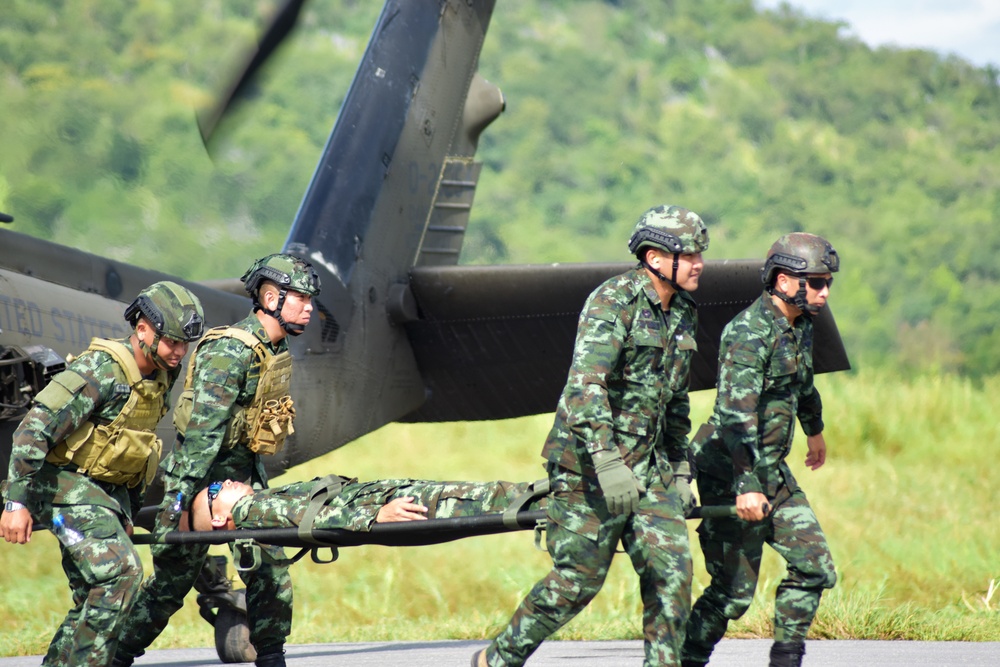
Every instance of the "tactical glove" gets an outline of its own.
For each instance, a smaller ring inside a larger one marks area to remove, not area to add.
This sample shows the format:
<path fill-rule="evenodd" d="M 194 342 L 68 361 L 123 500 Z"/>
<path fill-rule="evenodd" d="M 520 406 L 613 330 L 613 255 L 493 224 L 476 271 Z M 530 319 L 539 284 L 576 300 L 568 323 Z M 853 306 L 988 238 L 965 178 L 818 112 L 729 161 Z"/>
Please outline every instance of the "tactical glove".
<path fill-rule="evenodd" d="M 631 470 L 624 463 L 617 449 L 599 451 L 592 456 L 597 474 L 599 486 L 604 494 L 609 511 L 614 515 L 627 515 L 637 511 L 639 504 L 640 494 L 645 492 L 645 488 L 635 477 Z"/>
<path fill-rule="evenodd" d="M 675 484 L 680 495 L 683 516 L 688 517 L 697 504 L 691 485 L 692 480 L 691 467 L 685 460 L 684 462 L 673 462 L 672 465 Z"/>

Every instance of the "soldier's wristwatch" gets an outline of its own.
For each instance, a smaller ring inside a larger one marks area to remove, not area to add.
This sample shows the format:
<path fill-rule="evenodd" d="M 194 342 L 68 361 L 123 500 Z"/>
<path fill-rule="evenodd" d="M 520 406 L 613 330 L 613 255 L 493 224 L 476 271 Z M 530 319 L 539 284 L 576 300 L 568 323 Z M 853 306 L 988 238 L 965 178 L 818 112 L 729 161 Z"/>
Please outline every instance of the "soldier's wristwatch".
<path fill-rule="evenodd" d="M 21 503 L 13 501 L 6 501 L 4 508 L 4 510 L 8 512 L 12 512 L 17 511 L 24 508 L 24 505 Z"/>

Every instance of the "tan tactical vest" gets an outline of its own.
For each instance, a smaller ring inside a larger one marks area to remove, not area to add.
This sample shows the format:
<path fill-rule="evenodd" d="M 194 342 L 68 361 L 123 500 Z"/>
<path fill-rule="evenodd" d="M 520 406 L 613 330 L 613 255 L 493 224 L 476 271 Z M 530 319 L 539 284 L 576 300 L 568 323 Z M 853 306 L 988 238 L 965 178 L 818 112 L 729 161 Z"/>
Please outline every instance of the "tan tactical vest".
<path fill-rule="evenodd" d="M 123 372 L 131 392 L 122 411 L 108 424 L 98 424 L 90 420 L 86 421 L 74 432 L 48 452 L 46 460 L 56 465 L 75 464 L 80 472 L 88 475 L 96 480 L 135 487 L 141 483 L 149 484 L 154 477 L 162 450 L 162 443 L 155 433 L 156 426 L 167 410 L 164 398 L 168 383 L 166 371 L 158 370 L 155 379 L 149 380 L 143 378 L 132 352 L 121 342 L 95 338 L 87 351 L 102 351 L 110 354 Z M 53 410 L 61 409 L 72 395 L 63 389 L 59 397 L 56 386 L 52 392 L 41 391 L 36 400 Z"/>
<path fill-rule="evenodd" d="M 231 448 L 242 444 L 252 451 L 264 455 L 271 455 L 281 450 L 288 436 L 294 432 L 293 422 L 295 411 L 289 392 L 291 384 L 292 356 L 287 350 L 276 355 L 272 354 L 266 345 L 253 334 L 240 328 L 223 326 L 210 329 L 198 343 L 199 347 L 206 341 L 227 337 L 235 338 L 254 350 L 260 364 L 260 373 L 256 392 L 250 404 L 246 407 L 238 406 L 229 422 L 222 445 Z M 189 365 L 184 388 L 174 414 L 174 424 L 180 434 L 184 435 L 191 415 L 193 396 L 192 384 L 195 363 Z"/>

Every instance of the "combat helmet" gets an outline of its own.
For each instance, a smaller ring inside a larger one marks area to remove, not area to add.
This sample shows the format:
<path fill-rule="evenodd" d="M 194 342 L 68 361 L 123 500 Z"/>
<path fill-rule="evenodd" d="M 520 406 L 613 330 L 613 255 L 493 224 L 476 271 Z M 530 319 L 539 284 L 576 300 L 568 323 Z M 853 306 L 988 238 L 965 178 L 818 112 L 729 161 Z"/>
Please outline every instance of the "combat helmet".
<path fill-rule="evenodd" d="M 161 338 L 165 336 L 177 341 L 190 342 L 198 340 L 202 335 L 204 328 L 204 312 L 199 299 L 188 289 L 172 281 L 159 281 L 142 290 L 124 312 L 124 319 L 135 329 L 140 317 L 145 317 L 153 327 L 155 335 L 151 347 L 139 340 L 140 349 L 160 368 L 167 369 L 167 365 L 156 352 Z"/>
<path fill-rule="evenodd" d="M 288 289 L 315 297 L 320 293 L 320 279 L 312 265 L 304 260 L 292 255 L 279 253 L 266 256 L 254 262 L 244 274 L 241 279 L 253 301 L 255 311 L 259 310 L 275 318 L 287 333 L 294 336 L 304 332 L 304 326 L 285 322 L 280 314 Z M 266 281 L 272 282 L 279 288 L 279 299 L 275 310 L 267 310 L 259 301 L 260 286 Z"/>
<path fill-rule="evenodd" d="M 801 232 L 795 232 L 781 236 L 769 249 L 765 263 L 760 272 L 761 279 L 768 292 L 775 295 L 806 313 L 817 314 L 822 306 L 809 305 L 806 299 L 806 276 L 810 274 L 838 273 L 840 264 L 839 255 L 829 242 L 817 235 Z M 777 273 L 785 273 L 798 278 L 799 288 L 795 296 L 790 298 L 774 289 Z"/>
<path fill-rule="evenodd" d="M 707 229 L 701 218 L 695 213 L 682 207 L 670 205 L 662 205 L 650 209 L 641 216 L 636 225 L 628 244 L 629 252 L 639 259 L 640 263 L 678 291 L 684 291 L 676 282 L 679 255 L 705 252 L 709 246 L 709 237 Z M 673 271 L 670 279 L 651 268 L 643 257 L 642 248 L 653 247 L 673 254 Z"/>

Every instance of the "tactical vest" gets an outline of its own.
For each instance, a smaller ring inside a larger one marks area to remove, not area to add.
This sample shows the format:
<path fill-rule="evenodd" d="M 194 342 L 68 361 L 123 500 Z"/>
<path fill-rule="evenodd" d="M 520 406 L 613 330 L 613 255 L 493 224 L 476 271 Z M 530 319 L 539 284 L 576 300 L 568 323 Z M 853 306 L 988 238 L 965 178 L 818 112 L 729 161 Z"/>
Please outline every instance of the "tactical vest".
<path fill-rule="evenodd" d="M 199 347 L 207 341 L 223 338 L 235 338 L 254 350 L 261 368 L 256 392 L 249 406 L 237 406 L 228 424 L 222 445 L 231 448 L 243 444 L 253 452 L 265 455 L 271 455 L 281 450 L 288 436 L 294 433 L 293 422 L 295 411 L 289 392 L 291 384 L 292 356 L 287 350 L 276 355 L 271 353 L 267 346 L 253 334 L 243 329 L 224 326 L 210 329 L 198 343 Z M 191 414 L 193 401 L 193 379 L 195 363 L 189 365 L 184 388 L 174 413 L 174 424 L 178 432 L 184 436 Z"/>
<path fill-rule="evenodd" d="M 153 480 L 162 450 L 162 442 L 155 433 L 155 428 L 167 410 L 164 398 L 168 383 L 167 373 L 159 369 L 154 380 L 144 379 L 131 351 L 121 342 L 95 338 L 87 351 L 101 351 L 110 354 L 121 370 L 131 391 L 124 407 L 110 423 L 96 423 L 94 415 L 47 453 L 46 461 L 62 467 L 71 463 L 77 466 L 77 471 L 99 481 L 135 487 L 141 483 L 149 484 Z M 52 381 L 35 399 L 53 411 L 61 409 L 73 396 L 63 386 Z"/>

